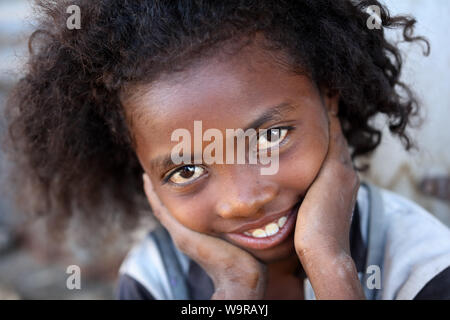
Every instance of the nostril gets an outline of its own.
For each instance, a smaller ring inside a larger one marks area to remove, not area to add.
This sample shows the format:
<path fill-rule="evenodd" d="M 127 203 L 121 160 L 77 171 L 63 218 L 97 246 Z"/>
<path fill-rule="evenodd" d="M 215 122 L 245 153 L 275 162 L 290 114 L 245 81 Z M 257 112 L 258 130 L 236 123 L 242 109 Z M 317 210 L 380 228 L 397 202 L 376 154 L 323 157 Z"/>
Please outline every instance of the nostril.
<path fill-rule="evenodd" d="M 237 201 L 231 202 L 233 203 L 227 202 L 222 202 L 217 206 L 217 210 L 218 214 L 224 218 L 248 217 L 256 215 L 261 208 L 263 204 L 259 201 L 246 202 Z"/>
<path fill-rule="evenodd" d="M 223 195 L 216 207 L 217 213 L 224 218 L 247 217 L 254 216 L 263 211 L 262 208 L 275 199 L 278 194 L 278 188 L 274 185 L 267 185 L 262 188 L 259 184 L 256 188 L 253 187 L 253 193 L 243 192 L 242 188 L 233 193 L 231 189 Z M 258 184 L 261 182 L 257 180 Z M 250 189 L 244 188 L 248 191 Z"/>
<path fill-rule="evenodd" d="M 249 210 L 244 208 L 243 207 L 242 205 L 234 203 L 235 204 L 223 203 L 218 206 L 218 212 L 220 216 L 227 219 L 232 218 L 238 217 L 242 217 L 246 215 L 246 211 L 248 215 Z"/>
<path fill-rule="evenodd" d="M 235 199 L 227 202 L 221 201 L 217 206 L 217 210 L 218 214 L 224 218 L 229 218 L 256 216 L 259 212 L 263 212 L 262 208 L 268 203 L 272 201 L 275 197 L 269 196 L 271 197 L 266 196 L 244 201 L 243 200 Z"/>

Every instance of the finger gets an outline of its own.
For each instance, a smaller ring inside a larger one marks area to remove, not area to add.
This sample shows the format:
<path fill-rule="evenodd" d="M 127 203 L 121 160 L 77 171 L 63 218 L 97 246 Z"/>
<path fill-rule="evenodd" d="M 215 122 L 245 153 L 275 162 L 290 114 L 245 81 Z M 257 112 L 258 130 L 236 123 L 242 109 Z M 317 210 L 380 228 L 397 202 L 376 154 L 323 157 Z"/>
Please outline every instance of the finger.
<path fill-rule="evenodd" d="M 143 174 L 144 190 L 146 195 L 153 212 L 155 216 L 172 235 L 186 236 L 189 230 L 184 230 L 185 228 L 171 215 L 169 211 L 166 207 L 161 201 L 157 195 L 153 187 L 152 183 L 150 179 L 146 173 Z"/>
<path fill-rule="evenodd" d="M 164 219 L 163 214 L 167 214 L 167 212 L 162 212 L 168 210 L 162 204 L 159 199 L 155 193 L 152 183 L 146 173 L 144 173 L 143 176 L 144 190 L 147 198 L 152 209 L 153 214 L 160 220 L 160 222 L 164 224 Z"/>
<path fill-rule="evenodd" d="M 332 159 L 336 159 L 340 162 L 346 165 L 351 166 L 352 162 L 348 144 L 341 127 L 340 119 L 336 116 L 332 116 L 330 119 L 329 129 L 330 135 L 329 153 L 328 157 Z"/>
<path fill-rule="evenodd" d="M 342 131 L 340 121 L 338 117 L 332 117 L 330 120 L 330 158 L 338 161 L 338 167 L 334 166 L 333 170 L 337 170 L 341 173 L 333 176 L 336 178 L 340 177 L 340 181 L 345 181 L 347 187 L 354 195 L 359 188 L 359 178 L 356 172 L 355 172 L 349 148 L 347 141 Z M 339 169 L 340 166 L 342 170 Z"/>
<path fill-rule="evenodd" d="M 183 225 L 179 222 L 172 215 L 166 207 L 161 201 L 154 189 L 150 179 L 147 174 L 143 175 L 145 193 L 155 215 L 158 219 L 168 231 L 177 247 L 202 265 L 204 265 L 204 257 L 201 253 L 199 256 L 199 252 L 208 252 L 208 246 L 219 240 L 209 236 L 209 242 L 206 238 L 207 236 L 192 230 Z"/>
<path fill-rule="evenodd" d="M 347 142 L 342 132 L 340 122 L 338 117 L 330 117 L 329 130 L 330 133 L 328 154 L 324 162 L 318 175 L 309 189 L 298 211 L 297 222 L 295 234 L 296 247 L 301 248 L 317 246 L 317 238 L 328 239 L 336 239 L 335 243 L 338 242 L 344 244 L 341 246 L 347 246 L 345 241 L 341 241 L 340 237 L 347 234 L 348 223 L 352 210 L 348 209 L 354 206 L 356 190 L 358 189 L 353 187 L 353 182 L 357 176 L 354 171 L 352 165 Z M 322 224 L 316 223 L 322 220 Z"/>
<path fill-rule="evenodd" d="M 231 256 L 235 256 L 237 250 L 241 250 L 225 241 L 215 237 L 191 230 L 176 220 L 165 206 L 160 200 L 153 188 L 151 181 L 147 174 L 143 175 L 145 193 L 153 210 L 155 215 L 169 232 L 171 236 L 178 248 L 190 256 L 204 267 L 208 268 L 215 263 L 210 257 L 213 253 L 216 259 L 224 264 L 228 261 L 232 262 Z"/>

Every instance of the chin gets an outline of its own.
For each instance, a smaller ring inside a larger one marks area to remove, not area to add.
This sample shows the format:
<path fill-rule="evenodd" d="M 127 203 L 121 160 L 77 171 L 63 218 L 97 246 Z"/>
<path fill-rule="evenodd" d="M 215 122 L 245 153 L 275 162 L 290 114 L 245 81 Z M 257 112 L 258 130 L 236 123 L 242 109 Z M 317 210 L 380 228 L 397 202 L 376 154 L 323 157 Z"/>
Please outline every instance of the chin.
<path fill-rule="evenodd" d="M 296 254 L 294 244 L 293 234 L 287 238 L 284 242 L 275 247 L 268 249 L 263 250 L 245 249 L 250 253 L 256 258 L 262 262 L 266 264 L 274 263 L 275 262 L 289 258 Z"/>

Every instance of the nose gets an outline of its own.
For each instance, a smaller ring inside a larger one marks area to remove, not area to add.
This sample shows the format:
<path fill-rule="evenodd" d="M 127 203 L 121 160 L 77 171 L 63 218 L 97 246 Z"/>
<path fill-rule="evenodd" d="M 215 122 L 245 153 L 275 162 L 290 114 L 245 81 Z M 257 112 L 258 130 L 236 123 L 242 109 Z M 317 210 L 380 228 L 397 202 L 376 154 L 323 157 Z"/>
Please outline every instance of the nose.
<path fill-rule="evenodd" d="M 278 195 L 278 188 L 276 184 L 270 181 L 264 180 L 255 180 L 262 176 L 255 172 L 256 177 L 241 173 L 233 175 L 227 175 L 227 181 L 222 185 L 223 191 L 218 202 L 217 201 L 216 210 L 217 214 L 226 219 L 244 217 L 249 217 L 257 214 L 261 212 L 261 208 L 266 204 L 272 201 Z"/>

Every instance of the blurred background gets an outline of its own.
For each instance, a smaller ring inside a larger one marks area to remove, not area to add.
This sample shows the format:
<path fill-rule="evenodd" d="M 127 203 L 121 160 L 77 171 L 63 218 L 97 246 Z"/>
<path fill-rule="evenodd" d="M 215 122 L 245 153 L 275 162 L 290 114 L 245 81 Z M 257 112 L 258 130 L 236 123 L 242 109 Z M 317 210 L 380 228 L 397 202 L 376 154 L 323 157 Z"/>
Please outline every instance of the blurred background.
<path fill-rule="evenodd" d="M 418 203 L 450 227 L 450 147 L 450 131 L 449 127 L 450 113 L 450 48 L 448 18 L 450 14 L 450 0 L 385 0 L 392 14 L 410 14 L 417 19 L 416 33 L 427 37 L 432 45 L 430 57 L 422 57 L 423 48 L 417 45 L 400 44 L 405 62 L 402 80 L 413 87 L 424 109 L 425 121 L 421 128 L 410 132 L 419 147 L 419 151 L 406 152 L 397 138 L 392 138 L 385 125 L 382 143 L 371 158 L 371 169 L 360 177 L 382 187 L 398 193 Z M 69 227 L 66 243 L 54 243 L 47 237 L 43 221 L 25 221 L 14 209 L 10 199 L 0 194 L 0 299 L 113 299 L 118 269 L 130 246 L 144 234 L 145 226 L 130 237 L 122 235 L 118 227 L 102 237 L 108 241 L 87 247 L 74 246 L 71 239 L 76 237 L 78 228 L 75 224 Z M 32 10 L 28 0 L 0 0 L 0 109 L 9 91 L 20 76 L 21 68 L 27 57 L 27 39 L 33 29 Z M 66 288 L 67 268 L 72 264 L 81 268 L 81 290 L 70 290 Z M 399 35 L 391 31 L 387 31 L 394 41 Z M 5 124 L 0 118 L 0 129 L 4 134 Z M 0 149 L 0 162 L 6 161 Z M 0 171 L 0 179 L 6 173 Z"/>

